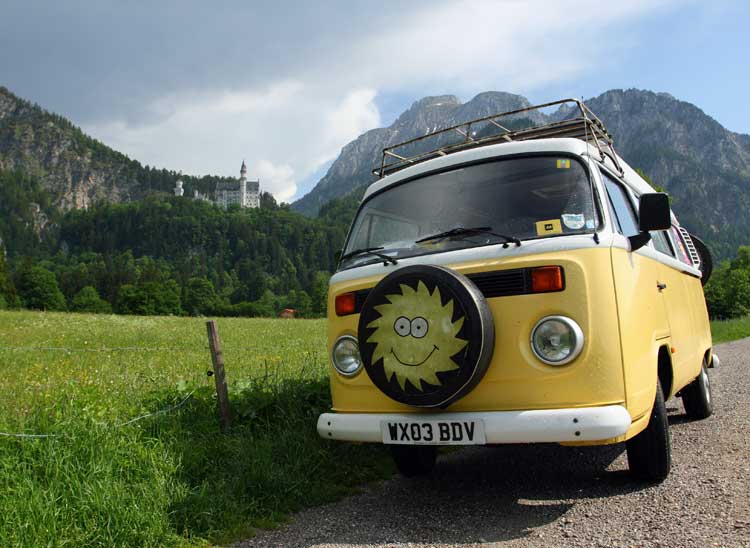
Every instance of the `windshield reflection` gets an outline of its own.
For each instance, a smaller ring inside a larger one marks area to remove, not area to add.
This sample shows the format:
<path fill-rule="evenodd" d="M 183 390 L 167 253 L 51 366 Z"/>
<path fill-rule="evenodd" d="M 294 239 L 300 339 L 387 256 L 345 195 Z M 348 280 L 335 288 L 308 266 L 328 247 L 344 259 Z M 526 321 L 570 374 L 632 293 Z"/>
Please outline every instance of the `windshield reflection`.
<path fill-rule="evenodd" d="M 430 175 L 391 187 L 369 199 L 361 208 L 351 230 L 343 255 L 357 249 L 380 248 L 379 253 L 398 258 L 413 256 L 470 247 L 505 243 L 510 238 L 521 240 L 593 232 L 598 225 L 591 189 L 584 166 L 576 159 L 550 155 L 499 160 L 470 166 Z M 342 261 L 340 267 L 345 268 L 371 263 L 380 259 L 365 255 L 356 255 Z M 463 228 L 482 227 L 486 230 L 460 230 Z M 428 238 L 443 233 L 448 234 L 440 238 Z"/>

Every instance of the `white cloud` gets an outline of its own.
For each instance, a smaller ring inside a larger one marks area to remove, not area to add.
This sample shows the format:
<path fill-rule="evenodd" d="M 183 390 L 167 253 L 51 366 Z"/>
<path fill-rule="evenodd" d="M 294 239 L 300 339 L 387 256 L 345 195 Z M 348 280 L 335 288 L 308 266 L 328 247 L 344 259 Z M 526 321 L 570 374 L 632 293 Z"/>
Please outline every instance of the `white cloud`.
<path fill-rule="evenodd" d="M 299 82 L 288 81 L 270 87 L 265 90 L 190 92 L 163 97 L 149 107 L 156 121 L 150 124 L 131 124 L 120 120 L 86 126 L 86 130 L 104 142 L 146 164 L 164 166 L 187 173 L 199 175 L 208 173 L 237 176 L 242 159 L 248 163 L 248 178 L 260 178 L 262 189 L 273 193 L 278 200 L 289 201 L 297 190 L 297 177 L 311 172 L 336 157 L 343 146 L 364 131 L 380 123 L 379 113 L 374 104 L 375 91 L 370 89 L 354 90 L 337 97 L 324 87 L 305 86 Z"/>
<path fill-rule="evenodd" d="M 373 89 L 359 89 L 351 92 L 331 111 L 325 113 L 323 132 L 320 137 L 323 144 L 322 154 L 314 163 L 314 170 L 336 157 L 344 145 L 365 131 L 380 125 L 380 114 L 374 102 L 377 92 Z"/>
<path fill-rule="evenodd" d="M 611 60 L 608 56 L 624 46 L 621 38 L 637 18 L 660 10 L 674 1 L 668 0 L 633 0 L 610 3 L 603 10 L 601 0 L 586 0 L 565 2 L 545 0 L 464 0 L 431 5 L 422 9 L 400 14 L 391 24 L 361 41 L 344 56 L 338 72 L 348 75 L 351 80 L 377 85 L 378 89 L 439 89 L 444 91 L 467 92 L 485 91 L 490 86 L 502 85 L 502 90 L 523 93 L 552 82 L 559 82 L 596 69 Z"/>
<path fill-rule="evenodd" d="M 280 201 L 289 201 L 296 191 L 297 188 L 294 175 L 294 169 L 287 164 L 276 165 L 266 160 L 261 160 L 255 164 L 255 177 L 259 178 L 263 183 L 263 190 L 272 193 Z"/>
<path fill-rule="evenodd" d="M 419 96 L 453 92 L 465 96 L 491 89 L 527 94 L 546 85 L 570 81 L 593 72 L 633 45 L 627 37 L 628 25 L 669 3 L 646 0 L 611 3 L 604 10 L 600 0 L 586 0 L 578 2 L 512 1 L 469 1 L 404 5 L 388 24 L 361 28 L 361 39 L 343 44 L 318 37 L 319 42 L 292 45 L 298 53 L 294 67 L 279 65 L 263 87 L 247 82 L 224 88 L 196 85 L 195 89 L 164 95 L 147 106 L 149 123 L 133 123 L 126 118 L 88 125 L 84 128 L 106 143 L 145 163 L 198 175 L 208 173 L 237 176 L 242 159 L 248 162 L 249 177 L 261 179 L 261 187 L 282 200 L 290 200 L 298 190 L 297 183 L 337 156 L 342 146 L 363 132 L 382 123 L 374 98 L 380 92 Z M 202 82 L 199 71 L 194 81 Z"/>

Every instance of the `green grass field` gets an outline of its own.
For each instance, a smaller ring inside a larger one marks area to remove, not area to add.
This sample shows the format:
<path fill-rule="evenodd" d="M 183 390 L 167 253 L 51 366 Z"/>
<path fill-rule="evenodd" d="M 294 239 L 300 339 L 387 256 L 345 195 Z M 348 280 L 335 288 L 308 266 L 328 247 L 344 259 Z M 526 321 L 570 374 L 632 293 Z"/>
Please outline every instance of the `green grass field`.
<path fill-rule="evenodd" d="M 251 535 L 254 527 L 271 527 L 283 521 L 290 511 L 336 499 L 370 480 L 388 476 L 394 471 L 382 447 L 329 443 L 319 439 L 315 430 L 316 415 L 329 407 L 324 320 L 221 319 L 218 323 L 224 351 L 234 423 L 229 434 L 219 434 L 213 379 L 205 374 L 211 367 L 203 319 L 109 316 L 0 311 L 0 432 L 51 435 L 45 438 L 0 437 L 0 546 L 104 546 L 132 547 L 206 545 L 222 543 Z M 750 318 L 712 323 L 715 343 L 750 336 Z M 129 420 L 164 409 L 169 411 L 124 425 Z"/>
<path fill-rule="evenodd" d="M 728 320 L 715 321 L 711 322 L 712 337 L 714 344 L 718 344 L 747 337 L 750 336 L 750 316 Z"/>
<path fill-rule="evenodd" d="M 383 448 L 330 443 L 318 438 L 315 428 L 316 416 L 330 405 L 326 367 L 324 320 L 219 319 L 234 421 L 227 435 L 218 432 L 214 380 L 206 375 L 211 366 L 204 319 L 109 316 L 0 311 L 0 432 L 52 435 L 47 438 L 0 437 L 0 546 L 176 546 L 221 543 L 251 535 L 254 527 L 277 525 L 290 511 L 336 499 L 368 481 L 393 473 Z M 182 403 L 178 409 L 122 426 L 128 420 Z"/>

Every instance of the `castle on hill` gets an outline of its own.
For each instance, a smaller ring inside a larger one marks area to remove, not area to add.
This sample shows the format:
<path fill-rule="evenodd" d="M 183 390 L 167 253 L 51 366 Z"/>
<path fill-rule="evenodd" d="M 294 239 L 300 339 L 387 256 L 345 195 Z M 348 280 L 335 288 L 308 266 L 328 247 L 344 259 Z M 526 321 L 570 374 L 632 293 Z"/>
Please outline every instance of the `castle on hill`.
<path fill-rule="evenodd" d="M 210 200 L 207 196 L 195 190 L 193 199 L 196 200 L 211 202 L 226 209 L 232 204 L 237 204 L 242 208 L 260 208 L 260 195 L 259 180 L 252 181 L 248 181 L 246 176 L 247 172 L 246 164 L 243 159 L 240 171 L 240 177 L 238 181 L 234 182 L 218 182 L 215 189 L 215 201 Z M 184 196 L 183 181 L 178 180 L 174 189 L 175 196 Z"/>

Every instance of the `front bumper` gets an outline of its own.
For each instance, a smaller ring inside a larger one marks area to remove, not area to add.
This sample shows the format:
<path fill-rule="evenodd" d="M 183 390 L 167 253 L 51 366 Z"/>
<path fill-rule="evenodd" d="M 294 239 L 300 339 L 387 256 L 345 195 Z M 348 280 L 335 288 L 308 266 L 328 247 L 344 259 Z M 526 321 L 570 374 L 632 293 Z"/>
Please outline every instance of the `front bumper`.
<path fill-rule="evenodd" d="M 318 419 L 317 428 L 320 437 L 327 439 L 363 442 L 382 442 L 381 421 L 402 421 L 437 420 L 452 421 L 483 420 L 487 444 L 515 443 L 596 441 L 614 438 L 625 434 L 631 425 L 631 418 L 624 406 L 618 405 L 596 407 L 542 410 L 476 412 L 416 413 L 411 414 L 323 413 Z"/>

